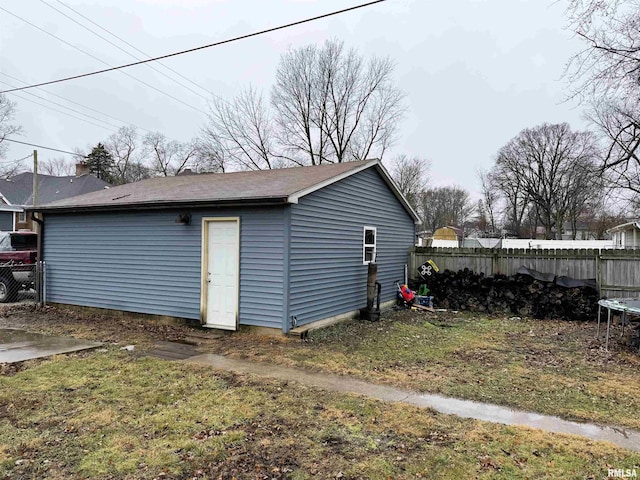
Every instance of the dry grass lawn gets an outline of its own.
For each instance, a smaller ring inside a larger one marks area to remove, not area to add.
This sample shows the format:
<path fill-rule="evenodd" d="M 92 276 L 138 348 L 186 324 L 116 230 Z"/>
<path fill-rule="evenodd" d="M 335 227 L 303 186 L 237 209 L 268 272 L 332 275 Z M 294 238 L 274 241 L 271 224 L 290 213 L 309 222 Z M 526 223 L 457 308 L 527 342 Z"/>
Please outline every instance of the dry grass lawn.
<path fill-rule="evenodd" d="M 276 340 L 255 335 L 240 335 L 228 338 L 210 348 L 219 353 L 340 374 L 350 375 L 376 382 L 390 384 L 421 392 L 437 393 L 462 398 L 499 404 L 563 417 L 567 419 L 625 426 L 640 429 L 640 356 L 620 338 L 620 330 L 614 328 L 609 353 L 604 350 L 604 341 L 596 341 L 596 323 L 562 322 L 445 313 L 431 314 L 404 311 L 387 314 L 379 323 L 351 322 L 312 332 L 308 344 L 297 340 Z"/>
<path fill-rule="evenodd" d="M 467 420 L 397 404 L 385 404 L 348 395 L 333 394 L 295 384 L 257 379 L 215 371 L 209 368 L 134 356 L 111 346 L 105 351 L 55 357 L 49 360 L 28 362 L 15 371 L 0 377 L 0 478 L 113 478 L 148 479 L 157 478 L 292 479 L 487 478 L 523 479 L 542 478 L 604 478 L 609 467 L 631 468 L 640 464 L 640 454 L 579 438 Z"/>
<path fill-rule="evenodd" d="M 135 343 L 139 350 L 150 347 L 156 340 L 181 339 L 191 331 L 185 326 L 159 326 L 111 317 L 87 317 L 56 309 L 40 311 L 17 308 L 4 311 L 0 326 L 22 326 L 27 330 L 70 335 L 107 342 L 104 350 L 0 367 L 0 478 L 446 478 L 606 478 L 608 468 L 636 468 L 640 474 L 640 455 L 606 444 L 579 438 L 456 418 L 402 405 L 388 404 L 286 383 L 223 373 L 209 368 L 139 357 L 120 350 L 121 345 Z M 309 342 L 239 333 L 204 346 L 201 350 L 358 377 L 417 390 L 492 402 L 577 419 L 637 427 L 640 358 L 615 336 L 609 354 L 594 339 L 595 325 L 447 314 L 429 315 L 399 311 L 376 323 L 351 322 L 313 333 Z"/>

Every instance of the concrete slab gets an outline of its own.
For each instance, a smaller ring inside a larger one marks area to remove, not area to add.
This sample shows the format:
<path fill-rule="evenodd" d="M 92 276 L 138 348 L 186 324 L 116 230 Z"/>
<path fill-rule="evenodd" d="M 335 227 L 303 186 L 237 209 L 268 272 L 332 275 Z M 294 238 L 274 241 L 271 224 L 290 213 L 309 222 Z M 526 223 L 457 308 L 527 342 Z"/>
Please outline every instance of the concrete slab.
<path fill-rule="evenodd" d="M 149 351 L 144 353 L 144 355 L 158 358 L 166 360 L 183 360 L 193 356 L 200 355 L 201 353 L 196 346 L 188 344 L 173 342 L 161 341 L 155 343 Z"/>
<path fill-rule="evenodd" d="M 23 331 L 24 330 L 0 328 L 0 363 L 14 363 L 32 359 L 45 357 L 57 354 L 61 354 L 99 347 L 101 343 L 93 342 L 67 337 L 57 337 Z"/>
<path fill-rule="evenodd" d="M 564 420 L 558 417 L 543 415 L 532 412 L 516 410 L 496 405 L 476 402 L 431 394 L 421 394 L 392 387 L 373 384 L 350 377 L 319 373 L 265 363 L 260 363 L 213 354 L 204 354 L 186 359 L 187 362 L 209 365 L 215 368 L 246 374 L 276 378 L 343 393 L 354 393 L 378 400 L 404 403 L 423 408 L 430 408 L 438 412 L 495 423 L 523 426 L 555 433 L 578 435 L 594 440 L 607 441 L 624 448 L 640 452 L 640 432 L 629 428 L 597 425 Z"/>

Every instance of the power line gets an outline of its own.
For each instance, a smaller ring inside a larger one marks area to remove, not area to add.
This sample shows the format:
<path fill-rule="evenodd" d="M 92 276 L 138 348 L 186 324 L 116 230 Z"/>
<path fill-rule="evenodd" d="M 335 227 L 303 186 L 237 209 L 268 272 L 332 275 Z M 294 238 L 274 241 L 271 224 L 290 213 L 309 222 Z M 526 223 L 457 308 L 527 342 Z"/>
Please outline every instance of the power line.
<path fill-rule="evenodd" d="M 0 93 L 8 93 L 13 91 L 22 90 L 68 81 L 113 71 L 147 63 L 177 56 L 234 42 L 265 34 L 303 24 L 326 18 L 381 3 L 388 0 L 375 0 L 370 2 L 339 10 L 278 26 L 262 30 L 201 46 L 168 54 L 110 68 L 77 75 L 26 86 L 11 90 L 0 91 Z M 0 7 L 1 10 L 5 10 Z"/>
<path fill-rule="evenodd" d="M 56 151 L 56 152 L 68 154 L 85 158 L 87 158 L 87 156 L 80 153 L 75 152 L 71 152 L 63 150 L 36 144 L 17 140 L 8 138 L 4 138 L 3 141 L 7 141 L 20 144 L 39 148 L 52 151 Z"/>
<path fill-rule="evenodd" d="M 89 18 L 65 3 L 61 0 L 55 0 L 56 2 L 87 21 L 146 57 L 151 60 L 152 56 L 141 50 L 135 46 Z M 206 88 L 200 85 L 174 69 L 159 61 L 158 64 L 174 74 L 190 83 L 196 87 L 202 90 L 208 95 L 210 95 L 231 106 L 230 102 Z M 91 33 L 106 41 L 120 50 L 139 61 L 140 58 L 132 54 L 79 22 L 67 15 L 44 0 L 39 0 L 43 3 L 53 9 Z M 197 92 L 180 82 L 148 64 L 145 64 L 155 71 L 175 82 L 179 85 L 209 102 L 210 99 Z"/>
<path fill-rule="evenodd" d="M 143 55 L 149 59 L 153 58 L 149 54 L 143 51 L 109 30 L 102 26 L 65 3 L 61 0 L 54 0 L 58 3 L 103 31 L 109 35 L 117 39 L 134 50 Z M 179 77 L 204 91 L 208 94 L 212 93 L 208 89 L 200 85 L 174 69 L 159 61 L 158 64 Z"/>
<path fill-rule="evenodd" d="M 25 157 L 9 161 L 2 161 L 2 164 L 5 165 L 16 164 L 24 161 L 32 157 L 33 155 L 34 154 L 30 154 L 26 156 Z M 4 139 L 7 140 L 9 139 Z"/>
<path fill-rule="evenodd" d="M 93 112 L 120 123 L 124 125 L 129 125 L 149 133 L 154 133 L 156 132 L 134 124 L 132 122 L 123 120 L 105 113 L 97 109 L 88 106 L 47 90 L 41 90 L 50 95 Z M 25 81 L 4 72 L 0 72 L 0 74 L 26 85 L 29 84 Z M 55 104 L 57 103 L 43 97 L 38 97 Z M 0 82 L 9 85 L 7 82 Z M 71 107 L 64 106 L 64 108 L 69 108 Z M 166 138 L 172 139 L 170 136 Z"/>
<path fill-rule="evenodd" d="M 101 63 L 110 67 L 110 68 L 103 71 L 112 71 L 119 70 L 120 67 L 112 67 L 109 63 L 94 55 L 82 49 L 42 28 L 23 18 L 9 11 L 4 8 L 0 7 L 0 10 L 20 20 L 43 33 L 88 56 L 96 60 Z M 134 76 L 126 72 L 120 72 L 125 75 L 150 88 L 194 110 L 207 115 L 207 113 L 197 107 L 185 102 L 170 94 Z M 56 83 L 55 81 L 43 84 L 16 88 L 0 92 L 1 93 L 10 93 L 10 92 L 23 90 L 34 87 L 41 86 L 51 83 Z"/>
<path fill-rule="evenodd" d="M 141 58 L 131 53 L 109 39 L 93 30 L 59 9 L 43 0 L 39 0 L 44 4 L 58 13 L 104 41 L 115 47 L 129 56 L 137 60 L 141 60 Z M 190 87 L 166 74 L 159 69 L 150 64 L 145 65 L 151 69 L 196 95 L 208 101 L 208 98 L 204 97 L 201 93 L 194 90 Z M 100 26 L 90 20 L 89 21 L 95 25 Z M 71 7 L 66 7 L 71 9 Z"/>
<path fill-rule="evenodd" d="M 79 114 L 96 121 L 101 122 L 110 127 L 118 129 L 121 125 L 115 125 L 101 119 L 72 108 L 54 101 L 38 95 L 28 91 L 23 93 L 29 95 L 42 100 L 53 104 Z M 18 96 L 15 92 L 10 94 L 28 101 L 33 101 L 22 97 Z M 13 87 L 14 86 L 4 81 L 0 80 L 0 83 Z"/>
<path fill-rule="evenodd" d="M 19 95 L 14 92 L 10 94 L 24 101 L 30 102 L 40 106 L 62 114 L 76 119 L 100 128 L 110 129 L 115 127 L 113 126 L 106 127 L 108 126 L 98 124 L 86 119 L 77 116 L 59 109 L 50 106 L 45 104 Z M 115 126 L 116 129 L 120 127 Z M 5 81 L 1 83 L 6 83 Z"/>

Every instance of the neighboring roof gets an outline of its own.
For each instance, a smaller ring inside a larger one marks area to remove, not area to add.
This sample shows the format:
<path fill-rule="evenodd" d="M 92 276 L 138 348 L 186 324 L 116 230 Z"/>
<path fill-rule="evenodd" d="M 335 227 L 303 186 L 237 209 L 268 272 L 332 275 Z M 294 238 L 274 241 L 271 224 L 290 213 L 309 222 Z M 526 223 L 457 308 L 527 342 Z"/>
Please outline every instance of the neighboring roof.
<path fill-rule="evenodd" d="M 98 190 L 102 190 L 110 184 L 89 174 L 83 175 L 78 177 L 74 176 L 65 176 L 61 177 L 38 174 L 38 203 L 43 204 L 48 203 Z M 8 179 L 0 179 L 0 193 L 7 201 L 13 205 L 19 205 L 23 206 L 32 205 L 33 201 L 33 174 L 30 172 L 25 172 L 12 177 Z"/>
<path fill-rule="evenodd" d="M 461 228 L 450 226 L 445 226 L 439 228 L 434 231 L 433 236 L 434 239 L 449 239 L 449 238 L 453 239 L 454 236 L 460 238 L 464 237 L 464 232 Z"/>
<path fill-rule="evenodd" d="M 614 232 L 630 230 L 636 229 L 640 229 L 640 221 L 631 221 L 633 222 L 629 222 L 619 225 L 615 226 L 607 230 L 607 233 L 614 233 Z"/>
<path fill-rule="evenodd" d="M 457 236 L 462 237 L 464 236 L 464 230 L 461 228 L 452 226 L 448 226 L 445 228 L 449 228 L 451 229 L 455 232 Z"/>
<path fill-rule="evenodd" d="M 8 205 L 1 203 L 0 204 L 0 212 L 20 212 L 24 211 L 24 208 L 19 206 Z"/>
<path fill-rule="evenodd" d="M 379 160 L 358 161 L 307 167 L 296 167 L 280 169 L 153 178 L 54 202 L 47 205 L 39 205 L 35 210 L 42 211 L 63 211 L 116 210 L 132 208 L 160 208 L 168 206 L 270 204 L 297 203 L 300 198 L 335 182 L 369 168 L 375 168 L 414 220 L 418 220 L 417 215 L 400 193 Z"/>

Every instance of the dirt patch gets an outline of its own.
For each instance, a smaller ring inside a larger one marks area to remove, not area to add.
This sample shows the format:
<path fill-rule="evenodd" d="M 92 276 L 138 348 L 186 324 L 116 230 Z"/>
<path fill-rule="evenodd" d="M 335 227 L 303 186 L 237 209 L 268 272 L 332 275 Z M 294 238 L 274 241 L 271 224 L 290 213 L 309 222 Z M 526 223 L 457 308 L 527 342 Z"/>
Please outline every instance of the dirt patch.
<path fill-rule="evenodd" d="M 532 368 L 554 368 L 564 367 L 564 361 L 560 358 L 558 358 L 554 352 L 550 350 L 537 349 L 529 349 L 524 352 L 525 358 L 525 366 Z"/>
<path fill-rule="evenodd" d="M 295 449 L 285 445 L 283 440 L 293 432 L 300 430 L 300 425 L 295 425 L 281 418 L 276 424 L 271 418 L 261 415 L 257 418 L 232 426 L 228 430 L 244 431 L 244 441 L 231 443 L 217 460 L 209 463 L 198 472 L 199 475 L 211 478 L 247 478 L 248 474 L 257 479 L 281 479 L 290 478 L 290 474 L 300 467 Z M 221 432 L 213 432 L 214 435 L 225 435 L 227 431 Z"/>
<path fill-rule="evenodd" d="M 6 364 L 4 363 L 0 364 L 0 376 L 12 376 L 21 371 L 25 369 L 24 362 L 16 362 L 18 363 Z"/>
<path fill-rule="evenodd" d="M 504 352 L 500 352 L 492 349 L 471 349 L 469 350 L 458 350 L 452 353 L 452 357 L 468 364 L 480 364 L 487 368 L 494 368 L 500 365 L 504 356 Z"/>
<path fill-rule="evenodd" d="M 69 309 L 48 306 L 42 307 L 31 305 L 17 305 L 15 306 L 6 306 L 0 309 L 0 328 L 19 328 L 27 331 L 68 336 L 115 344 L 140 342 L 146 344 L 156 341 L 181 341 L 194 329 L 186 325 L 161 325 L 148 320 L 138 320 L 109 315 L 88 315 Z"/>

